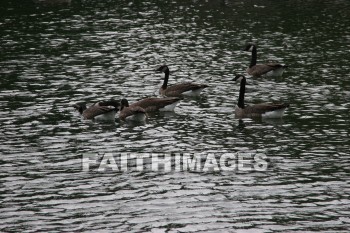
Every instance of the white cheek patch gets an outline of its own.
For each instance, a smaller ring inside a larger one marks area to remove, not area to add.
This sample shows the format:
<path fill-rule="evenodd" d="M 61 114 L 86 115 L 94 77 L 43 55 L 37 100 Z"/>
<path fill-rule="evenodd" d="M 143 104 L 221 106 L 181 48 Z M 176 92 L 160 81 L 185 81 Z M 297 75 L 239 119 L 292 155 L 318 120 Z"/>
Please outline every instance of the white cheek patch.
<path fill-rule="evenodd" d="M 240 82 L 243 80 L 243 77 L 241 76 L 236 80 Z"/>

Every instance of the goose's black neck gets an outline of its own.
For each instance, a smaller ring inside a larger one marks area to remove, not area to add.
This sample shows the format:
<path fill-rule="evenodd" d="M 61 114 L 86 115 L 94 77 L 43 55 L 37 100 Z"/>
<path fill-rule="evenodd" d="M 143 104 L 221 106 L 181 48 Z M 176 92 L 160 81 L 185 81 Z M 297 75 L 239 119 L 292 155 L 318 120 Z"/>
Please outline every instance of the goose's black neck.
<path fill-rule="evenodd" d="M 82 107 L 81 106 L 78 110 L 81 115 L 85 109 Z"/>
<path fill-rule="evenodd" d="M 127 107 L 129 107 L 129 103 L 126 99 L 122 99 L 121 102 L 121 109 L 119 110 L 122 110 Z"/>
<path fill-rule="evenodd" d="M 238 103 L 238 107 L 242 109 L 244 109 L 245 105 L 244 107 L 244 98 L 245 92 L 246 78 L 244 77 L 242 77 L 242 79 L 240 83 L 240 89 Z"/>
<path fill-rule="evenodd" d="M 163 82 L 162 89 L 166 89 L 167 87 L 169 76 L 170 72 L 168 68 L 164 73 L 165 73 L 164 81 Z"/>
<path fill-rule="evenodd" d="M 78 110 L 81 115 L 87 108 L 85 104 L 81 104 L 83 105 L 79 106 Z"/>
<path fill-rule="evenodd" d="M 250 66 L 249 66 L 250 68 L 256 65 L 257 63 L 257 50 L 255 45 L 253 45 L 252 52 L 252 56 Z"/>

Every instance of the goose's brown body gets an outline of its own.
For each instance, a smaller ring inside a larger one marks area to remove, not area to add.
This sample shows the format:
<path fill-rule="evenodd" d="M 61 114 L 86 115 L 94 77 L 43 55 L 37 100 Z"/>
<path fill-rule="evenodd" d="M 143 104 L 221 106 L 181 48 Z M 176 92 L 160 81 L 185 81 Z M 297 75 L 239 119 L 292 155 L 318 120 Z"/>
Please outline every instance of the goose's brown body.
<path fill-rule="evenodd" d="M 136 102 L 130 105 L 130 107 L 138 106 L 142 108 L 147 112 L 164 111 L 173 111 L 176 105 L 182 98 L 174 97 L 166 97 L 164 98 L 146 98 Z"/>
<path fill-rule="evenodd" d="M 121 102 L 121 110 L 119 114 L 119 116 L 120 120 L 125 121 L 129 120 L 132 121 L 144 121 L 146 118 L 146 112 L 142 107 L 138 106 L 129 106 L 129 104 L 127 100 L 126 99 L 122 99 Z"/>
<path fill-rule="evenodd" d="M 249 106 L 245 106 L 243 109 L 237 106 L 236 105 L 235 112 L 235 117 L 240 118 L 257 118 L 262 117 L 273 118 L 277 118 L 282 116 L 286 108 L 289 107 L 289 104 L 285 104 L 283 103 L 279 104 L 273 103 L 264 103 L 260 104 L 257 104 Z"/>
<path fill-rule="evenodd" d="M 88 120 L 92 120 L 96 118 L 103 120 L 103 118 L 110 119 L 114 119 L 116 112 L 118 112 L 119 108 L 119 101 L 115 100 L 108 100 L 110 101 L 106 101 L 98 102 L 94 104 L 87 108 L 85 103 L 78 103 L 72 106 L 79 111 L 83 118 Z"/>
<path fill-rule="evenodd" d="M 247 73 L 252 76 L 254 77 L 267 76 L 281 76 L 287 67 L 288 66 L 276 63 L 257 64 L 257 49 L 255 45 L 253 44 L 248 44 L 244 50 L 245 51 L 251 51 L 252 53 L 251 62 L 248 68 L 247 69 Z"/>
<path fill-rule="evenodd" d="M 235 109 L 235 117 L 240 118 L 254 118 L 258 117 L 273 118 L 279 118 L 283 116 L 285 109 L 290 105 L 286 103 L 263 103 L 247 106 L 245 106 L 244 99 L 245 92 L 246 78 L 242 75 L 237 75 L 234 80 L 235 81 L 240 81 L 240 90 L 239 94 L 238 103 Z"/>
<path fill-rule="evenodd" d="M 164 65 L 160 67 L 155 71 L 166 73 L 165 74 L 165 75 L 163 83 L 159 90 L 160 95 L 165 96 L 172 97 L 193 96 L 199 96 L 200 93 L 203 89 L 208 87 L 208 85 L 189 82 L 177 84 L 169 86 L 168 85 L 168 81 L 170 73 L 168 66 Z"/>

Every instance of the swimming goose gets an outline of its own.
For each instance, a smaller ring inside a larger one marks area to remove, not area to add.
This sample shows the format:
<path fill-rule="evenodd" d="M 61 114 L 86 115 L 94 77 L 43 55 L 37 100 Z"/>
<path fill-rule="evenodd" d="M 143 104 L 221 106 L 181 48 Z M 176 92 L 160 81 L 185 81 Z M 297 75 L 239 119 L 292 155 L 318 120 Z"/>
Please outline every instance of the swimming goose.
<path fill-rule="evenodd" d="M 257 77 L 265 75 L 268 76 L 281 76 L 287 67 L 288 66 L 276 63 L 257 64 L 257 50 L 256 45 L 252 44 L 248 44 L 245 48 L 244 51 L 251 51 L 252 53 L 251 62 L 247 70 L 248 74 L 254 76 L 252 77 Z"/>
<path fill-rule="evenodd" d="M 130 107 L 137 106 L 141 107 L 142 108 L 147 112 L 162 111 L 174 111 L 174 109 L 178 103 L 179 103 L 182 98 L 178 97 L 167 97 L 163 98 L 146 98 L 136 102 L 130 105 Z"/>
<path fill-rule="evenodd" d="M 84 119 L 93 120 L 97 120 L 108 121 L 115 120 L 115 116 L 119 109 L 120 103 L 119 101 L 115 100 L 110 100 L 106 101 L 98 102 L 87 108 L 85 103 L 78 103 L 73 105 L 74 108 L 79 111 L 79 112 L 82 116 Z"/>
<path fill-rule="evenodd" d="M 241 75 L 237 75 L 234 79 L 234 81 L 240 81 L 240 90 L 239 94 L 238 103 L 236 107 L 235 108 L 235 116 L 238 118 L 253 118 L 257 117 L 270 118 L 278 118 L 282 117 L 286 108 L 289 107 L 289 104 L 281 103 L 275 104 L 277 103 L 265 103 L 257 104 L 249 106 L 245 106 L 244 101 L 245 90 L 246 80 L 245 76 Z"/>
<path fill-rule="evenodd" d="M 122 99 L 121 102 L 121 107 L 119 115 L 119 118 L 124 121 L 136 121 L 140 122 L 145 121 L 146 117 L 146 112 L 142 107 L 138 106 L 129 106 L 129 104 L 127 100 L 126 99 Z"/>
<path fill-rule="evenodd" d="M 168 66 L 166 65 L 161 65 L 156 71 L 165 73 L 163 84 L 160 88 L 159 93 L 164 96 L 172 97 L 191 96 L 199 96 L 200 92 L 205 88 L 209 86 L 204 84 L 189 83 L 191 82 L 176 84 L 168 87 L 168 81 L 170 72 Z"/>

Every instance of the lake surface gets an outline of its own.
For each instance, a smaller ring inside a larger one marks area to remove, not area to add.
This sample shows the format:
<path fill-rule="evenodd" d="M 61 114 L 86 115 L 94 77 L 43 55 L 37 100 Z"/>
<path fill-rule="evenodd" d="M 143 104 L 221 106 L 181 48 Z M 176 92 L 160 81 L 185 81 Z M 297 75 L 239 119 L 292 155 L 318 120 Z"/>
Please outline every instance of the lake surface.
<path fill-rule="evenodd" d="M 0 232 L 269 232 L 348 232 L 350 228 L 350 168 L 349 118 L 350 82 L 349 77 L 350 45 L 350 2 L 345 0 L 325 1 L 314 0 L 304 1 L 293 0 L 283 1 L 262 0 L 240 1 L 72 1 L 71 5 L 36 6 L 27 1 L 9 1 L 1 6 L 0 27 L 0 127 Z M 266 171 L 184 171 L 158 172 L 150 170 L 140 171 L 114 171 L 110 169 L 100 173 L 95 165 L 87 172 L 82 170 L 82 157 L 86 154 L 97 154 L 100 160 L 108 153 L 117 156 L 128 152 L 143 156 L 147 153 L 198 154 L 205 157 L 213 153 L 217 158 L 226 153 L 249 155 L 264 154 L 268 165 Z M 150 115 L 144 124 L 128 124 L 118 121 L 101 123 L 82 120 L 72 107 L 74 103 L 84 101 L 90 104 L 98 100 L 125 97 L 131 102 L 145 97 L 156 96 L 164 75 L 153 72 L 162 64 L 168 64 L 171 71 L 170 83 L 193 81 L 210 85 L 199 98 L 185 98 L 171 114 L 159 113 Z M 234 112 L 240 85 L 232 80 L 236 74 L 244 73 L 250 61 L 250 53 L 241 51 L 246 43 L 251 41 L 258 44 L 258 61 L 276 61 L 290 66 L 281 78 L 247 78 L 246 103 L 273 102 L 289 102 L 290 106 L 281 120 L 235 119 Z"/>

